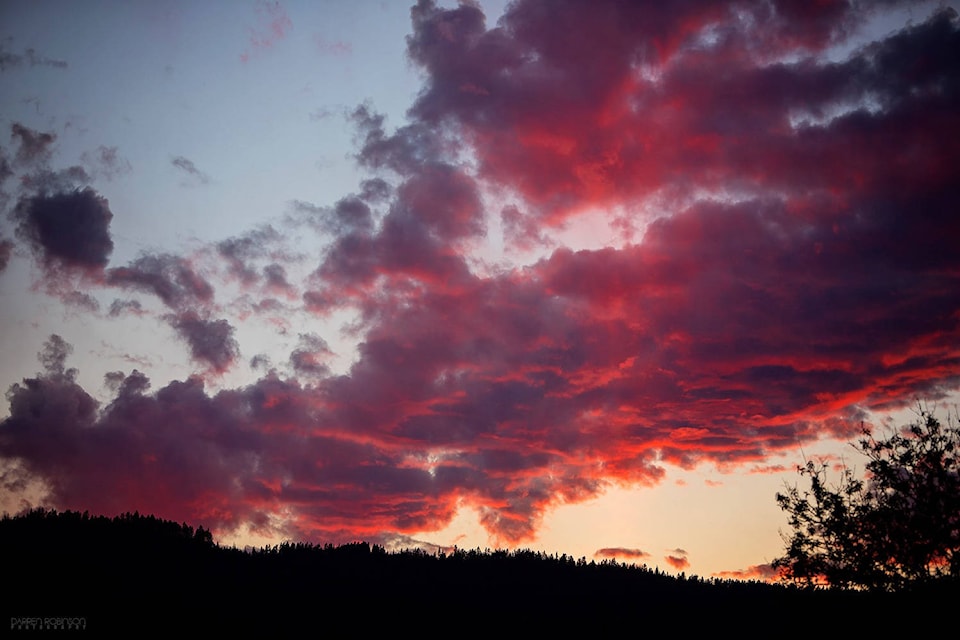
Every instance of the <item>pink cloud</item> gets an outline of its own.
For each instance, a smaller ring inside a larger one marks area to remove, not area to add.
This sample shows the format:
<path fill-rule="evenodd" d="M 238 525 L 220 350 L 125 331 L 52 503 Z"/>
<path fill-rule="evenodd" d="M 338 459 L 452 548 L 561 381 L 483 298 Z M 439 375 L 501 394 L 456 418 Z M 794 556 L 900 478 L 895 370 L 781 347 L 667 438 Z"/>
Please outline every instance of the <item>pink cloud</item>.
<path fill-rule="evenodd" d="M 248 29 L 249 37 L 249 48 L 241 54 L 241 62 L 247 62 L 252 54 L 272 48 L 278 41 L 282 40 L 293 27 L 292 21 L 279 1 L 257 0 L 254 9 L 256 16 L 256 26 Z"/>
<path fill-rule="evenodd" d="M 345 541 L 443 528 L 462 506 L 475 509 L 493 539 L 513 544 L 533 539 L 545 514 L 558 505 L 589 500 L 611 485 L 651 486 L 663 480 L 666 464 L 689 468 L 704 462 L 776 473 L 768 458 L 822 438 L 850 439 L 869 410 L 898 408 L 918 396 L 935 399 L 960 386 L 960 261 L 956 249 L 960 136 L 957 130 L 957 18 L 946 10 L 834 62 L 818 56 L 865 18 L 846 2 L 804 11 L 776 2 L 713 3 L 638 8 L 636 2 L 557 3 L 528 0 L 511 4 L 499 26 L 489 29 L 472 3 L 445 10 L 423 0 L 415 6 L 408 51 L 427 77 L 405 123 L 394 131 L 366 104 L 353 112 L 359 166 L 376 176 L 327 207 L 299 203 L 299 229 L 320 234 L 327 249 L 311 258 L 309 278 L 299 283 L 279 231 L 263 229 L 220 242 L 207 255 L 218 266 L 211 275 L 189 257 L 147 253 L 122 266 L 107 267 L 109 209 L 93 192 L 73 191 L 63 197 L 93 213 L 77 219 L 42 215 L 50 200 L 31 191 L 22 201 L 20 236 L 42 263 L 97 276 L 70 280 L 65 295 L 100 286 L 156 297 L 199 367 L 223 371 L 240 358 L 233 325 L 213 304 L 221 283 L 241 286 L 247 311 L 268 314 L 283 332 L 293 311 L 329 318 L 343 309 L 356 312 L 357 355 L 349 370 L 334 375 L 328 368 L 328 337 L 306 332 L 290 353 L 271 354 L 291 375 L 271 372 L 243 387 L 210 391 L 199 376 L 150 389 L 131 372 L 103 408 L 60 366 L 11 389 L 0 450 L 46 481 L 60 507 L 114 512 L 135 509 L 222 530 L 274 522 L 304 539 Z M 601 212 L 653 201 L 663 210 L 633 243 L 593 250 L 556 249 L 531 264 L 481 274 L 469 252 L 498 215 L 512 250 L 551 249 L 552 232 L 586 209 Z M 10 163 L 35 186 L 66 178 L 38 170 L 52 141 L 32 131 Z M 259 4 L 253 51 L 271 46 L 292 27 L 280 4 Z M 481 193 L 490 185 L 516 198 L 517 206 L 487 211 Z M 678 571 L 689 566 L 686 554 L 674 549 L 666 559 Z M 457 156 L 464 147 L 477 159 L 476 172 Z M 142 308 L 121 300 L 116 314 Z"/>
<path fill-rule="evenodd" d="M 594 553 L 594 556 L 600 558 L 615 558 L 637 560 L 643 559 L 651 557 L 649 553 L 639 549 L 616 547 L 614 548 L 601 548 Z"/>
<path fill-rule="evenodd" d="M 775 582 L 780 578 L 779 571 L 768 564 L 750 566 L 745 570 L 723 571 L 712 574 L 717 577 L 738 580 L 757 580 L 767 582 Z"/>

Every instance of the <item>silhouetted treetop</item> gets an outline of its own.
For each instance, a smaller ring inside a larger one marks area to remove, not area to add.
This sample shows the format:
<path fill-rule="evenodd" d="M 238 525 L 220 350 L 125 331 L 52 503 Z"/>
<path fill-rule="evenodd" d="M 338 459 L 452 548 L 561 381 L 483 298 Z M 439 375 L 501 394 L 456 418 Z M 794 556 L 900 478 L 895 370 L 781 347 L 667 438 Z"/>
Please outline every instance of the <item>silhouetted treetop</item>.
<path fill-rule="evenodd" d="M 850 468 L 844 468 L 836 485 L 827 484 L 827 465 L 809 462 L 798 471 L 811 482 L 808 490 L 791 487 L 775 496 L 782 509 L 788 513 L 792 534 L 785 536 L 786 554 L 773 562 L 788 579 L 807 586 L 826 586 L 898 592 L 948 580 L 955 588 L 960 579 L 960 427 L 951 421 L 945 426 L 931 414 L 922 410 L 918 421 L 884 439 L 876 439 L 868 430 L 855 446 L 866 458 L 866 479 L 858 479 Z"/>

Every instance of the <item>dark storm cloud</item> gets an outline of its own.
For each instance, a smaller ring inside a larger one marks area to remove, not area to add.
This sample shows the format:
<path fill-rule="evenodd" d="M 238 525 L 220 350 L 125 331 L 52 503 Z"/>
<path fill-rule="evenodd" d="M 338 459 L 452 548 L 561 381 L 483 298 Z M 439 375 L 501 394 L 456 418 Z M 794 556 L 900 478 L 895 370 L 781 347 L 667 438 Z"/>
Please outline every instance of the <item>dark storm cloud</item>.
<path fill-rule="evenodd" d="M 210 302 L 213 297 L 213 288 L 205 278 L 195 270 L 187 259 L 170 254 L 148 254 L 139 257 L 128 266 L 109 269 L 106 273 L 106 282 L 110 285 L 144 291 L 156 295 L 165 305 L 175 310 L 182 310 Z"/>
<path fill-rule="evenodd" d="M 182 156 L 177 156 L 171 159 L 171 164 L 182 171 L 188 176 L 201 184 L 208 184 L 210 180 L 209 176 L 204 172 L 198 169 L 192 161 Z"/>
<path fill-rule="evenodd" d="M 13 214 L 16 221 L 18 236 L 29 244 L 39 258 L 49 266 L 57 265 L 69 268 L 75 268 L 93 272 L 103 270 L 114 247 L 109 228 L 113 215 L 106 200 L 90 187 L 73 191 L 38 195 L 20 200 Z"/>
<path fill-rule="evenodd" d="M 188 311 L 169 318 L 170 324 L 188 344 L 193 359 L 219 373 L 226 371 L 239 356 L 239 346 L 234 336 L 235 328 L 226 319 L 211 320 L 201 317 L 194 312 Z"/>
<path fill-rule="evenodd" d="M 35 287 L 57 297 L 68 306 L 93 312 L 99 310 L 99 303 L 87 292 L 79 289 L 100 281 L 114 246 L 110 231 L 113 216 L 106 198 L 89 186 L 90 176 L 80 165 L 54 170 L 50 166 L 57 136 L 12 123 L 11 136 L 16 145 L 16 154 L 10 162 L 4 153 L 2 157 L 2 178 L 17 176 L 17 202 L 7 214 L 15 226 L 16 238 L 31 252 L 44 271 Z M 0 206 L 6 210 L 12 194 L 0 190 Z"/>

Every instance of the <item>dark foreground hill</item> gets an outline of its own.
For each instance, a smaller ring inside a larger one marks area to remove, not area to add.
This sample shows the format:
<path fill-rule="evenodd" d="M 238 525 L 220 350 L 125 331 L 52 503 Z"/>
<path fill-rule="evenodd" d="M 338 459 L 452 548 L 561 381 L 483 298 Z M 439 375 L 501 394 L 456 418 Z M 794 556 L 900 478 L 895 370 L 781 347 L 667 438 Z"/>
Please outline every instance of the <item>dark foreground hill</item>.
<path fill-rule="evenodd" d="M 160 633 L 264 633 L 271 637 L 361 637 L 406 631 L 429 637 L 494 633 L 510 637 L 526 632 L 586 633 L 591 637 L 643 636 L 658 630 L 681 635 L 704 632 L 733 632 L 741 636 L 788 635 L 811 624 L 833 637 L 844 630 L 891 629 L 890 617 L 899 608 L 916 620 L 913 630 L 930 618 L 932 599 L 958 604 L 956 589 L 940 588 L 933 594 L 883 595 L 804 590 L 755 582 L 672 577 L 650 569 L 611 562 L 598 563 L 529 551 L 498 552 L 460 551 L 438 556 L 416 551 L 390 553 L 364 542 L 339 546 L 286 543 L 249 552 L 218 546 L 206 530 L 133 513 L 111 518 L 39 510 L 0 520 L 4 592 L 1 623 L 20 634 L 59 626 L 54 633 L 75 633 L 79 624 L 86 635 L 108 632 L 137 637 Z"/>

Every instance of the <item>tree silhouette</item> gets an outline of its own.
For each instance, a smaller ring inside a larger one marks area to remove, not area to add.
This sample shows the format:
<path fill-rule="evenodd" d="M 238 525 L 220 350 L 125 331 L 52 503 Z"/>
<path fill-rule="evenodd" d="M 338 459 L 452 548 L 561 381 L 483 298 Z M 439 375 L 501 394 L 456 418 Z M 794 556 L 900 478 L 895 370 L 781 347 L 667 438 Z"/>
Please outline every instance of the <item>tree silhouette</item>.
<path fill-rule="evenodd" d="M 858 479 L 850 468 L 843 468 L 837 485 L 828 484 L 826 463 L 808 462 L 797 470 L 810 481 L 810 489 L 802 491 L 794 485 L 776 496 L 776 501 L 788 514 L 792 533 L 784 537 L 787 553 L 773 562 L 786 579 L 806 585 L 889 591 L 901 591 L 960 577 L 960 429 L 951 421 L 944 427 L 932 414 L 921 409 L 918 422 L 879 441 L 867 430 L 854 447 L 867 458 L 865 480 Z"/>
<path fill-rule="evenodd" d="M 844 590 L 806 590 L 793 585 L 688 576 L 681 579 L 658 570 L 605 558 L 599 562 L 525 549 L 458 549 L 435 555 L 418 548 L 388 552 L 382 545 L 359 542 L 338 545 L 288 541 L 258 549 L 238 549 L 212 543 L 205 529 L 134 513 L 111 518 L 74 512 L 36 510 L 0 519 L 0 563 L 11 586 L 0 601 L 0 614 L 15 628 L 45 627 L 60 620 L 80 620 L 84 629 L 98 636 L 163 635 L 263 635 L 267 637 L 295 637 L 308 633 L 340 637 L 401 635 L 431 629 L 469 628 L 480 635 L 553 635 L 616 636 L 639 618 L 677 625 L 683 635 L 715 634 L 718 624 L 747 620 L 763 629 L 817 612 L 836 622 L 830 631 L 843 632 L 844 619 L 852 632 L 888 631 L 887 611 L 928 599 Z M 923 619 L 913 623 L 915 634 L 923 635 Z M 850 610 L 861 615 L 843 617 Z M 929 616 L 930 626 L 941 624 Z"/>

